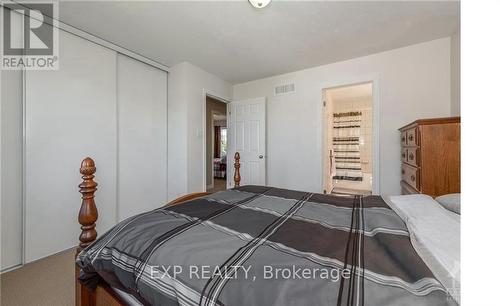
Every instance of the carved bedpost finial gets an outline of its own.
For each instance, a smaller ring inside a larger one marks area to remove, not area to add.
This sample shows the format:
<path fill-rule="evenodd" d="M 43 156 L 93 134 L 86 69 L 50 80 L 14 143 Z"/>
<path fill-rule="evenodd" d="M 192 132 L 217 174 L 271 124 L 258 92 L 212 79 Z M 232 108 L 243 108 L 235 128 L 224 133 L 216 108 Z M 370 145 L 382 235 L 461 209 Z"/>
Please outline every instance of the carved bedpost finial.
<path fill-rule="evenodd" d="M 96 239 L 97 235 L 95 228 L 98 215 L 97 209 L 94 200 L 94 194 L 97 189 L 97 183 L 93 180 L 96 169 L 94 161 L 88 157 L 81 162 L 80 172 L 82 175 L 83 182 L 79 184 L 80 192 L 82 195 L 82 202 L 78 217 L 78 222 L 80 223 L 82 232 L 79 237 L 80 242 L 77 250 L 77 254 L 84 248 L 90 244 Z"/>
<path fill-rule="evenodd" d="M 235 161 L 234 166 L 235 170 L 234 177 L 234 183 L 235 187 L 236 187 L 240 186 L 240 182 L 241 178 L 240 173 L 240 164 L 239 159 L 240 161 L 240 156 L 239 152 L 236 152 L 234 157 Z"/>

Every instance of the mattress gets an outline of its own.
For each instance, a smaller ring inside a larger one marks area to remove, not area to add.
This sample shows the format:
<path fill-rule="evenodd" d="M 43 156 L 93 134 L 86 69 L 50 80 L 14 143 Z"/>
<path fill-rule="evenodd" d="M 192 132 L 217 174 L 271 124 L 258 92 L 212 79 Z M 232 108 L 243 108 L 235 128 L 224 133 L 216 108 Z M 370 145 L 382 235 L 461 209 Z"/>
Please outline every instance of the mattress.
<path fill-rule="evenodd" d="M 383 198 L 376 196 L 341 197 L 261 186 L 243 186 L 213 194 L 174 206 L 167 206 L 135 216 L 121 222 L 80 253 L 77 260 L 84 273 L 82 277 L 87 280 L 102 278 L 111 285 L 118 282 L 120 287 L 136 294 L 152 305 L 315 305 L 361 305 L 365 303 L 372 306 L 409 305 L 416 306 L 457 305 L 412 245 L 406 224 Z"/>
<path fill-rule="evenodd" d="M 395 196 L 385 197 L 386 201 L 391 207 L 405 222 L 409 231 L 412 244 L 417 252 L 454 299 L 460 304 L 460 215 L 452 212 L 446 209 L 431 197 L 426 195 L 417 194 L 413 195 Z"/>

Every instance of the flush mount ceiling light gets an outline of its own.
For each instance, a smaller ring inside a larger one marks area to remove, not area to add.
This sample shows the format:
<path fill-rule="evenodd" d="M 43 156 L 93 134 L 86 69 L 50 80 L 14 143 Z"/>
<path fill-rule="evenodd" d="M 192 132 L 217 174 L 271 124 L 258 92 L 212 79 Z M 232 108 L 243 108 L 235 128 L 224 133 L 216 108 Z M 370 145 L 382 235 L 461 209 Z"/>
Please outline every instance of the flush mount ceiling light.
<path fill-rule="evenodd" d="M 267 6 L 271 1 L 272 0 L 249 0 L 250 3 L 253 7 L 258 8 L 263 8 Z"/>

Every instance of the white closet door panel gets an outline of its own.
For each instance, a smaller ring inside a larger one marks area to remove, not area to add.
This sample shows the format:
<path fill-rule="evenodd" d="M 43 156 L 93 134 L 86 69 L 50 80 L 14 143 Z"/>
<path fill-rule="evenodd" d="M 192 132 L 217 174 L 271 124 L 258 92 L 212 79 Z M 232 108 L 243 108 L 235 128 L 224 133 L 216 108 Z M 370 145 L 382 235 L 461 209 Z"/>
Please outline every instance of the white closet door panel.
<path fill-rule="evenodd" d="M 1 107 L 2 111 L 0 120 L 1 124 L 1 209 L 1 269 L 5 269 L 22 263 L 22 232 L 23 228 L 22 223 L 22 134 L 22 71 L 1 71 Z"/>
<path fill-rule="evenodd" d="M 99 216 L 97 228 L 99 235 L 116 223 L 116 216 L 116 62 L 116 52 L 110 50 L 62 31 L 60 31 L 60 68 L 56 71 L 28 71 L 26 77 L 26 188 L 25 253 L 27 262 L 49 255 L 76 245 L 80 231 L 77 221 L 77 216 L 81 201 L 77 186 L 81 181 L 78 171 L 81 160 L 87 156 L 95 158 L 97 170 L 96 180 L 99 184 L 96 194 L 96 200 Z"/>
<path fill-rule="evenodd" d="M 118 55 L 118 80 L 117 84 L 118 102 L 118 152 L 119 157 L 118 182 L 118 209 L 119 221 L 135 214 L 157 208 L 166 203 L 167 199 L 167 73 L 122 55 Z"/>
<path fill-rule="evenodd" d="M 22 244 L 23 238 L 22 233 L 23 227 L 22 218 L 22 149 L 23 117 L 22 113 L 23 89 L 23 71 L 1 71 L 1 76 L 0 80 L 1 86 L 0 104 L 1 114 L 0 122 L 1 126 L 1 158 L 0 199 L 1 227 L 0 266 L 1 270 L 7 269 L 22 263 Z M 22 27 L 22 19 L 20 15 L 16 14 L 12 14 L 12 25 L 16 27 L 19 31 L 13 31 L 11 39 L 16 39 L 19 45 L 22 41 L 21 29 Z M 0 11 L 3 14 L 4 7 Z"/>

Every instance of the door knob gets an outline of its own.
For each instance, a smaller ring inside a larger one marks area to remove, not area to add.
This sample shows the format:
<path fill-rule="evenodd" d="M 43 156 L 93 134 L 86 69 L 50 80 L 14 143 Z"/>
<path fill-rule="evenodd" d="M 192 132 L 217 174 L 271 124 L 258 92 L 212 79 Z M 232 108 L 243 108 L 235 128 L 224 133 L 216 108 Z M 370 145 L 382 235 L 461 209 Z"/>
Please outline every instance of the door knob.
<path fill-rule="evenodd" d="M 263 159 L 263 155 L 259 155 L 258 157 L 259 159 Z"/>

